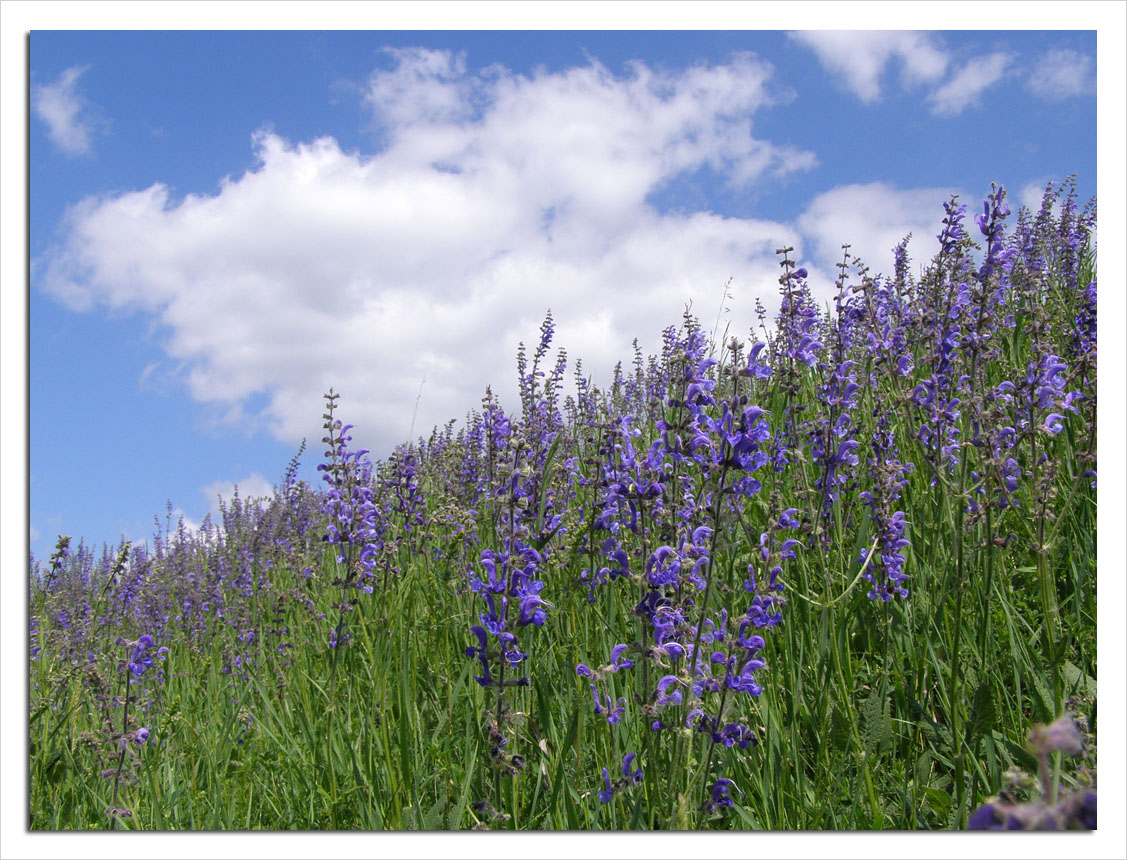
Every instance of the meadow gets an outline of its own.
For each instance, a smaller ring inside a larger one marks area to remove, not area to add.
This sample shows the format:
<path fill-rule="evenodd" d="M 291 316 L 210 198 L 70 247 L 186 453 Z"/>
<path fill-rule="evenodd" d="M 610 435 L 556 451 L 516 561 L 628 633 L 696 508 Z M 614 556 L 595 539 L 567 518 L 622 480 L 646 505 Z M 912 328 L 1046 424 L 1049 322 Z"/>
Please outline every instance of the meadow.
<path fill-rule="evenodd" d="M 1012 212 L 996 186 L 978 209 L 936 200 L 937 236 L 912 240 L 936 255 L 916 264 L 904 240 L 878 274 L 844 250 L 832 303 L 819 305 L 789 248 L 779 249 L 779 312 L 748 332 L 711 331 L 688 310 L 663 333 L 660 355 L 626 357 L 609 386 L 597 389 L 554 343 L 552 315 L 516 360 L 521 402 L 503 405 L 490 391 L 468 415 L 379 459 L 352 444 L 348 393 L 325 395 L 324 438 L 295 454 L 269 499 L 232 499 L 198 529 L 159 518 L 150 544 L 93 547 L 62 535 L 50 559 L 30 559 L 29 825 L 33 830 L 346 829 L 961 829 L 983 804 L 1037 804 L 1045 818 L 1018 826 L 1085 826 L 1065 800 L 1094 793 L 1096 782 L 1096 203 L 1079 206 L 1069 182 L 1048 188 L 1040 210 Z M 1055 745 L 1034 739 L 1063 714 L 1076 737 Z M 297 479 L 301 457 L 317 459 L 320 486 Z"/>

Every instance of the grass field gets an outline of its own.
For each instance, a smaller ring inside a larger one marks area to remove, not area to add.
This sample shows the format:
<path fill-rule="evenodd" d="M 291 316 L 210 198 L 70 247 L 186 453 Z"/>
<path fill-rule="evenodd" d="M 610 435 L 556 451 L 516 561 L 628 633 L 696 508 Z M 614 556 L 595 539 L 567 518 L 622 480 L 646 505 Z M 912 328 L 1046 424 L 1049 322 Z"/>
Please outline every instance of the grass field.
<path fill-rule="evenodd" d="M 103 548 L 61 537 L 55 553 L 30 567 L 30 823 L 31 829 L 960 829 L 987 799 L 1036 800 L 1041 764 L 1026 740 L 1035 727 L 1070 712 L 1086 742 L 1082 753 L 1047 756 L 1059 798 L 1096 787 L 1096 368 L 1095 201 L 1080 209 L 1069 184 L 1048 189 L 1041 211 L 1012 214 L 995 188 L 970 226 L 958 200 L 943 209 L 931 262 L 913 263 L 902 245 L 868 270 L 845 253 L 833 303 L 820 307 L 790 252 L 780 248 L 780 312 L 753 332 L 710 331 L 689 312 L 664 333 L 660 355 L 626 357 L 606 390 L 597 390 L 554 349 L 550 313 L 534 346 L 517 355 L 521 403 L 503 405 L 489 393 L 477 410 L 378 461 L 351 446 L 348 408 L 363 392 L 326 395 L 325 439 L 297 454 L 269 499 L 235 500 L 195 532 L 166 519 L 148 545 Z M 320 461 L 322 487 L 296 480 L 300 457 Z"/>

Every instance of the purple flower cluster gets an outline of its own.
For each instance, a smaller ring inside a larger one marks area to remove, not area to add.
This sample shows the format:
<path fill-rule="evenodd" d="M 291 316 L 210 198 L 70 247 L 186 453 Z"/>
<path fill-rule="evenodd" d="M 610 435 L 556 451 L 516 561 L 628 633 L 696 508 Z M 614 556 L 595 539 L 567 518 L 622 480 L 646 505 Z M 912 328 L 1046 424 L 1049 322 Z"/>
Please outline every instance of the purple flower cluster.
<path fill-rule="evenodd" d="M 895 509 L 914 466 L 913 462 L 903 463 L 899 458 L 892 430 L 885 427 L 887 423 L 878 418 L 872 442 L 872 457 L 868 464 L 872 478 L 871 489 L 860 493 L 859 498 L 867 507 L 877 535 L 879 552 L 870 560 L 866 551 L 857 560 L 861 565 L 870 562 L 863 575 L 873 586 L 866 596 L 888 602 L 897 596 L 907 598 L 910 594 L 904 583 L 908 577 L 903 569 L 906 559 L 904 552 L 911 543 L 905 536 L 908 523 L 907 516 L 903 511 Z"/>
<path fill-rule="evenodd" d="M 1065 714 L 1048 726 L 1036 725 L 1030 734 L 1029 745 L 1039 761 L 1041 796 L 1024 803 L 1016 801 L 1007 795 L 987 802 L 973 812 L 967 822 L 967 830 L 1023 830 L 1028 831 L 1093 830 L 1097 828 L 1097 792 L 1083 786 L 1061 795 L 1049 763 L 1049 755 L 1057 750 L 1072 756 L 1080 756 L 1084 750 L 1083 738 L 1071 715 Z"/>
<path fill-rule="evenodd" d="M 403 447 L 393 453 L 384 482 L 391 499 L 390 512 L 400 517 L 403 530 L 412 538 L 426 523 L 426 503 L 419 481 L 417 457 L 409 448 Z"/>
<path fill-rule="evenodd" d="M 613 799 L 614 795 L 641 784 L 644 775 L 641 767 L 634 768 L 633 764 L 637 754 L 629 753 L 623 757 L 621 764 L 622 777 L 618 779 L 612 784 L 607 767 L 602 769 L 604 788 L 598 792 L 598 798 L 601 803 L 608 803 Z"/>
<path fill-rule="evenodd" d="M 128 643 L 119 638 L 117 644 L 121 646 L 128 646 L 131 650 L 126 665 L 133 678 L 139 678 L 158 661 L 162 662 L 169 649 L 165 647 L 161 647 L 153 651 L 156 641 L 150 636 L 146 634 L 141 636 L 134 642 Z"/>
<path fill-rule="evenodd" d="M 376 504 L 372 483 L 372 465 L 368 459 L 369 449 L 350 450 L 348 444 L 352 439 L 348 432 L 355 425 L 344 425 L 333 416 L 337 396 L 331 393 L 326 396 L 328 404 L 325 420 L 326 435 L 323 440 L 329 446 L 325 453 L 326 461 L 318 465 L 318 470 L 324 473 L 322 479 L 328 486 L 325 496 L 325 509 L 330 518 L 323 540 L 336 548 L 336 562 L 344 567 L 343 575 L 337 584 L 372 593 L 375 568 L 382 548 L 385 525 L 383 514 Z"/>
<path fill-rule="evenodd" d="M 481 598 L 486 608 L 478 614 L 481 625 L 471 625 L 470 630 L 478 641 L 478 647 L 468 646 L 465 653 L 481 662 L 482 674 L 474 678 L 482 686 L 527 686 L 530 682 L 528 676 L 506 680 L 503 675 L 506 668 L 517 669 L 527 656 L 520 648 L 519 640 L 512 629 L 529 626 L 540 627 L 547 621 L 547 610 L 552 606 L 539 596 L 545 583 L 535 578 L 544 558 L 537 551 L 518 542 L 508 541 L 505 551 L 483 550 L 479 564 L 485 576 L 471 569 L 467 575 L 470 590 Z M 491 671 L 490 663 L 499 671 L 496 678 Z M 489 643 L 490 635 L 497 642 L 494 648 Z"/>

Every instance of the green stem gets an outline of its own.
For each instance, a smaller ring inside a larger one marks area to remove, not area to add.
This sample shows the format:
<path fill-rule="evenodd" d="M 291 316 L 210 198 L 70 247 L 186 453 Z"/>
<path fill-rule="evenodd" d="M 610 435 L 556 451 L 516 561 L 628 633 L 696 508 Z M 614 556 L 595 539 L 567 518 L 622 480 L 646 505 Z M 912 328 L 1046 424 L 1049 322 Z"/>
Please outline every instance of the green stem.
<path fill-rule="evenodd" d="M 955 778 L 956 802 L 959 813 L 958 827 L 962 826 L 966 796 L 965 775 L 965 763 L 961 725 L 961 705 L 959 690 L 962 673 L 961 649 L 963 629 L 963 602 L 966 570 L 964 544 L 964 523 L 966 504 L 966 498 L 961 492 L 956 500 L 958 506 L 954 514 L 955 520 L 956 564 L 954 587 L 955 591 L 955 607 L 949 652 L 951 687 L 949 695 L 953 761 L 955 765 Z M 960 488 L 965 486 L 968 467 L 969 446 L 963 445 L 960 460 Z"/>
<path fill-rule="evenodd" d="M 119 817 L 116 812 L 118 804 L 118 795 L 120 778 L 124 762 L 127 742 L 125 736 L 128 730 L 128 723 L 130 670 L 126 666 L 124 700 L 123 705 L 122 736 L 120 740 L 121 748 L 114 777 L 112 800 L 113 811 L 111 813 L 113 825 L 113 829 L 117 829 L 120 824 Z"/>
<path fill-rule="evenodd" d="M 882 819 L 880 804 L 876 794 L 867 754 L 859 732 L 856 709 L 850 707 L 850 716 L 851 733 L 855 750 L 860 761 L 866 794 L 872 814 L 873 826 L 877 827 Z M 843 702 L 851 702 L 853 698 L 850 686 L 846 680 L 839 636 L 833 636 L 833 660 L 839 685 Z M 830 609 L 827 607 L 823 609 L 824 617 L 828 616 Z M 844 631 L 843 627 L 837 629 Z"/>

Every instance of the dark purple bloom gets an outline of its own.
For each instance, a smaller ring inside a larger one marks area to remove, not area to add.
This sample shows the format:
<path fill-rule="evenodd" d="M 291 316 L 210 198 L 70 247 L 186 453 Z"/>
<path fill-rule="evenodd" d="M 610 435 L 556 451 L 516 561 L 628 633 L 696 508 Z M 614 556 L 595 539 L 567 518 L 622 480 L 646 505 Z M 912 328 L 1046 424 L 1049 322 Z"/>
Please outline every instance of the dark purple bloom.
<path fill-rule="evenodd" d="M 1097 830 L 1097 796 L 1095 791 L 1083 791 L 1073 810 L 1072 821 L 1084 829 Z"/>
<path fill-rule="evenodd" d="M 634 662 L 628 658 L 623 658 L 622 654 L 627 650 L 628 646 L 624 644 L 619 644 L 612 649 L 610 668 L 614 671 L 628 669 L 634 666 Z"/>
<path fill-rule="evenodd" d="M 605 715 L 606 719 L 609 724 L 619 724 L 624 714 L 625 697 L 619 697 L 617 701 L 612 701 L 611 696 L 607 694 L 605 707 L 603 706 L 599 692 L 594 684 L 589 684 L 594 701 L 594 713 L 597 715 Z"/>
<path fill-rule="evenodd" d="M 746 726 L 735 723 L 731 723 L 724 726 L 720 733 L 720 740 L 724 746 L 729 747 L 737 745 L 739 749 L 747 749 L 750 745 L 758 744 L 758 740 L 755 735 L 752 729 Z"/>
<path fill-rule="evenodd" d="M 710 809 L 714 810 L 725 807 L 732 807 L 734 804 L 731 795 L 731 789 L 735 789 L 743 798 L 743 792 L 735 784 L 732 780 L 725 778 L 721 778 L 714 783 L 712 791 L 712 799 L 710 805 Z"/>
<path fill-rule="evenodd" d="M 538 627 L 543 625 L 547 618 L 547 613 L 542 607 L 552 608 L 550 604 L 544 601 L 537 595 L 533 594 L 527 596 L 520 601 L 519 608 L 519 615 L 516 626 L 525 626 L 530 623 Z"/>
<path fill-rule="evenodd" d="M 633 769 L 633 763 L 636 757 L 635 753 L 628 753 L 622 758 L 621 769 L 623 776 L 612 784 L 607 768 L 602 768 L 604 789 L 598 792 L 598 799 L 603 803 L 607 803 L 613 798 L 614 794 L 635 785 L 640 784 L 643 778 L 643 772 L 641 768 Z"/>
<path fill-rule="evenodd" d="M 1006 819 L 992 803 L 987 803 L 980 807 L 967 819 L 967 830 L 1003 830 Z"/>
<path fill-rule="evenodd" d="M 957 204 L 957 196 L 953 196 L 949 203 L 944 204 L 946 215 L 943 221 L 944 228 L 938 238 L 942 247 L 941 253 L 945 255 L 953 252 L 965 234 L 962 224 L 966 209 L 965 204 Z"/>
<path fill-rule="evenodd" d="M 604 767 L 602 770 L 603 779 L 605 788 L 598 792 L 598 799 L 603 803 L 608 803 L 613 798 L 614 790 L 611 784 L 608 770 Z"/>
<path fill-rule="evenodd" d="M 675 689 L 670 694 L 668 691 L 671 686 L 681 684 L 676 676 L 670 675 L 666 675 L 661 678 L 657 685 L 657 693 L 656 704 L 661 705 L 678 704 L 682 701 L 683 693 L 679 687 Z"/>
<path fill-rule="evenodd" d="M 710 721 L 705 713 L 702 709 L 697 708 L 690 711 L 686 718 L 685 723 L 686 728 L 695 728 L 699 731 L 705 731 L 709 729 L 710 725 Z"/>
<path fill-rule="evenodd" d="M 154 665 L 154 656 L 162 660 L 169 650 L 163 647 L 157 650 L 153 656 L 149 653 L 155 644 L 154 639 L 145 633 L 135 643 L 131 643 L 132 649 L 128 664 L 128 668 L 134 677 L 141 677 L 147 669 Z"/>
<path fill-rule="evenodd" d="M 785 528 L 798 528 L 801 524 L 795 515 L 799 510 L 796 508 L 788 508 L 780 515 L 779 522 L 779 526 Z"/>
<path fill-rule="evenodd" d="M 772 371 L 769 365 L 765 362 L 759 360 L 759 355 L 767 344 L 762 341 L 758 341 L 750 347 L 747 367 L 743 374 L 752 378 L 766 378 L 771 376 Z"/>
<path fill-rule="evenodd" d="M 479 642 L 479 647 L 467 646 L 465 655 L 477 658 L 482 666 L 482 676 L 472 676 L 483 687 L 489 686 L 492 680 L 486 655 L 487 647 L 487 636 L 486 631 L 482 626 L 475 625 L 470 627 L 470 632 L 474 634 Z"/>
<path fill-rule="evenodd" d="M 643 772 L 641 768 L 633 769 L 632 764 L 636 757 L 635 753 L 628 753 L 623 758 L 621 767 L 624 776 L 628 783 L 635 784 L 639 784 L 643 779 Z"/>
<path fill-rule="evenodd" d="M 725 685 L 733 691 L 744 692 L 753 697 L 759 696 L 762 692 L 763 688 L 755 682 L 754 673 L 758 670 L 766 666 L 764 661 L 757 659 L 750 659 L 744 663 L 738 674 L 734 674 L 729 670 L 725 676 Z"/>

